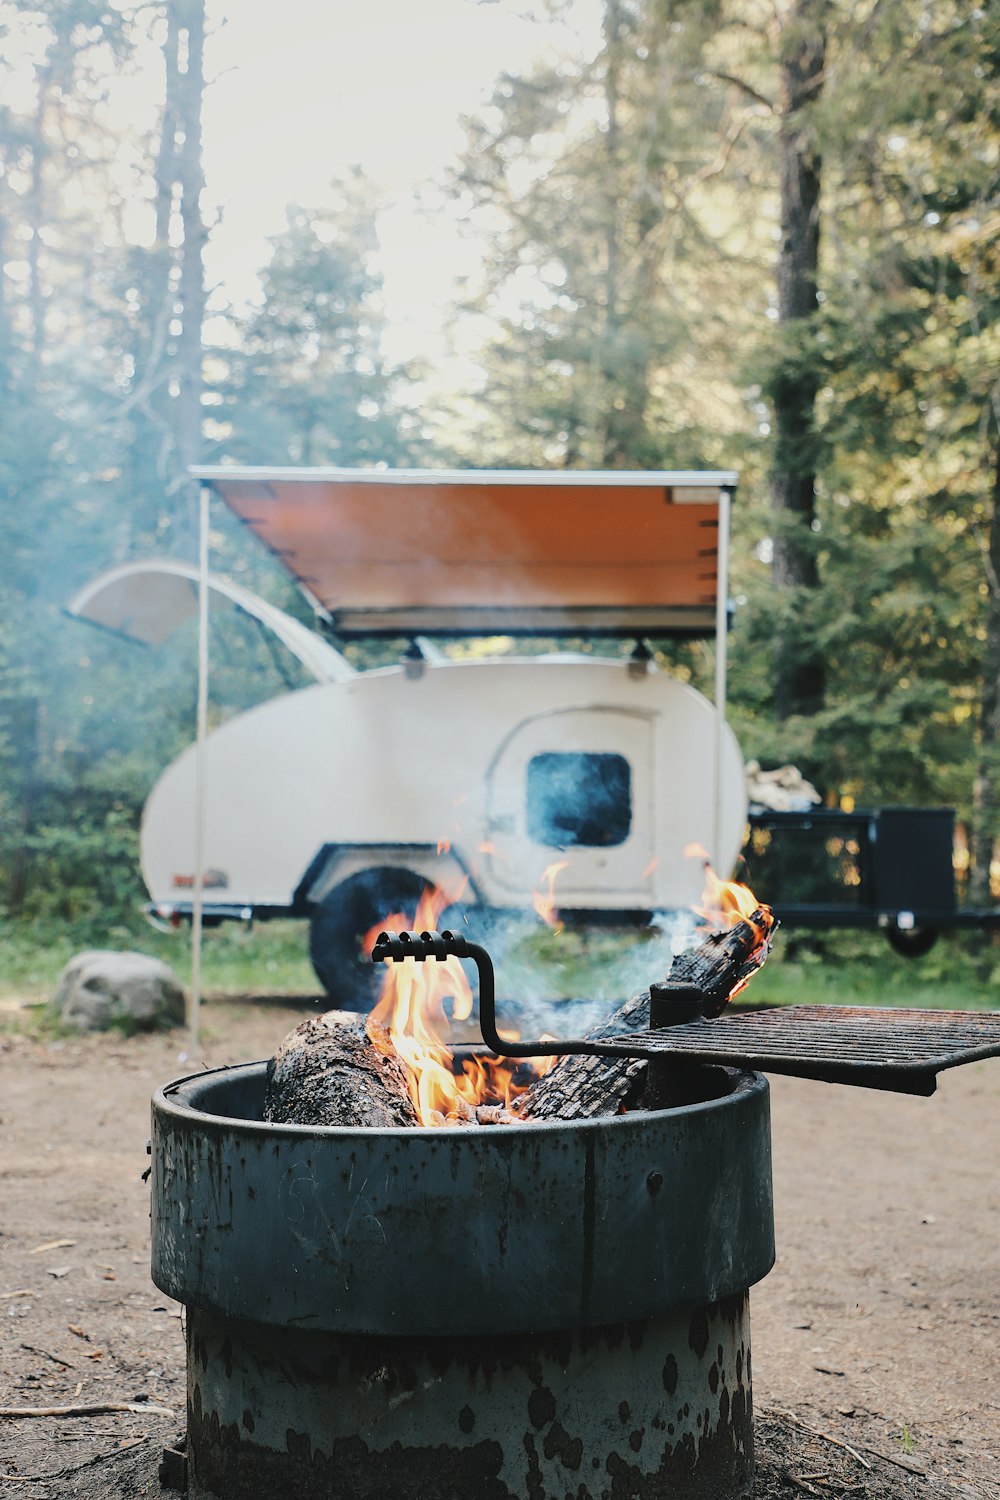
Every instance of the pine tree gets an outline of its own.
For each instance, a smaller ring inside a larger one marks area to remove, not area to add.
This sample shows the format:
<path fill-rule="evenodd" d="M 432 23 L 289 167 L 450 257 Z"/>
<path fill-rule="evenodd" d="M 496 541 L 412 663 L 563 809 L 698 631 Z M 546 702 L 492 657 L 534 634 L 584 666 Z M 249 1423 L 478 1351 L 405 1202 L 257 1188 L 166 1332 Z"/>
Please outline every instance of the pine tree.
<path fill-rule="evenodd" d="M 230 370 L 223 389 L 231 431 L 224 441 L 225 452 L 246 462 L 355 465 L 400 464 L 407 452 L 404 415 L 396 399 L 399 375 L 390 369 L 381 346 L 384 318 L 380 302 L 381 282 L 374 263 L 377 246 L 374 195 L 359 172 L 342 184 L 334 207 L 318 211 L 290 208 L 286 232 L 272 241 L 271 258 L 263 272 L 261 301 L 246 319 L 234 324 L 232 349 L 220 351 L 221 362 Z"/>

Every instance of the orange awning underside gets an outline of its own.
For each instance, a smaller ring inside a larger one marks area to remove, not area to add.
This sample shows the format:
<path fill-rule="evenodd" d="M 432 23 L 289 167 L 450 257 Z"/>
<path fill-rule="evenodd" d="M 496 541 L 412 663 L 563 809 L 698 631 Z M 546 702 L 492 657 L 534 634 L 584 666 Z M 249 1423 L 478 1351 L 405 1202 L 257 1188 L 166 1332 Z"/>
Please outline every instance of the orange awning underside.
<path fill-rule="evenodd" d="M 345 634 L 562 629 L 703 634 L 715 628 L 719 490 L 732 475 L 586 476 L 586 482 L 535 474 L 390 474 L 344 471 L 260 471 L 200 470 L 247 527 L 256 533 Z"/>

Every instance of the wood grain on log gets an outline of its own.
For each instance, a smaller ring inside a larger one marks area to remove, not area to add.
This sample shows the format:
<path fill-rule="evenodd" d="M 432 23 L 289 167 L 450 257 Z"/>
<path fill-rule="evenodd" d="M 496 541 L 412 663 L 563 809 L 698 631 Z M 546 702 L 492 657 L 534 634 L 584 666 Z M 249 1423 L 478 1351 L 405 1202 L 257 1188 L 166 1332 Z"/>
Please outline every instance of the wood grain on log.
<path fill-rule="evenodd" d="M 388 1043 L 386 1050 L 374 1044 L 369 1034 L 367 1018 L 330 1013 L 306 1020 L 285 1037 L 268 1066 L 263 1118 L 276 1123 L 386 1127 L 415 1125 L 418 1118 L 408 1090 L 406 1070 Z"/>

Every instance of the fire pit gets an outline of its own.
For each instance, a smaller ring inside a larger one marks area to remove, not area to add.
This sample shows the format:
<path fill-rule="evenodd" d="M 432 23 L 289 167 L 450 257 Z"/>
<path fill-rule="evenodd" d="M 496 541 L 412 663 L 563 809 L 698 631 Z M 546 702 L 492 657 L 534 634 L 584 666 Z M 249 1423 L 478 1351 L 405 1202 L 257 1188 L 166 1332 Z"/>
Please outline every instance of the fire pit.
<path fill-rule="evenodd" d="M 718 1067 L 698 1068 L 697 1101 L 682 1107 L 581 1122 L 543 1123 L 476 1131 L 340 1129 L 267 1124 L 262 1118 L 266 1065 L 260 1062 L 182 1079 L 153 1099 L 153 1280 L 187 1308 L 189 1494 L 258 1500 L 262 1482 L 282 1496 L 502 1500 L 512 1497 L 747 1496 L 753 1473 L 748 1287 L 768 1273 L 774 1255 L 767 1083 L 760 1075 Z"/>
<path fill-rule="evenodd" d="M 721 992 L 674 975 L 647 996 L 651 1030 L 608 1031 L 578 1042 L 512 1042 L 496 1030 L 490 956 L 455 933 L 381 934 L 373 953 L 405 963 L 473 958 L 479 968 L 481 1029 L 497 1054 L 561 1053 L 561 1066 L 648 1063 L 643 1108 L 596 1118 L 532 1119 L 486 1128 L 373 1128 L 279 1124 L 264 1118 L 267 1064 L 248 1064 L 178 1081 L 156 1094 L 153 1105 L 153 1280 L 187 1308 L 189 1494 L 255 1500 L 262 1483 L 295 1500 L 525 1500 L 748 1497 L 754 1480 L 748 1289 L 771 1269 L 774 1254 L 767 1083 L 739 1063 L 865 1086 L 930 1094 L 939 1070 L 1000 1052 L 1000 1015 L 809 1006 L 718 1016 L 731 987 L 730 960 L 754 962 L 752 921 L 730 939 L 711 937 L 697 953 L 704 973 L 727 959 Z M 634 1018 L 637 999 L 615 1014 Z"/>

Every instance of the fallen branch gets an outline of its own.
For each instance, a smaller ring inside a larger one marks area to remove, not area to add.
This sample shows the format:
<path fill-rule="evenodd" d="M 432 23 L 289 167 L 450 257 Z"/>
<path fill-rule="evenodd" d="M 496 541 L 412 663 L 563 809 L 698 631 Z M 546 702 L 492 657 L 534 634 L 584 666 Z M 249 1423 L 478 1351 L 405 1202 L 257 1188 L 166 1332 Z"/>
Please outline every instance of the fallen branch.
<path fill-rule="evenodd" d="M 762 1410 L 762 1415 L 772 1415 L 788 1421 L 802 1430 L 848 1452 L 853 1457 L 867 1470 L 871 1470 L 872 1466 L 860 1452 L 849 1444 L 833 1436 L 824 1430 L 818 1429 L 806 1423 L 789 1411 L 774 1407 L 769 1407 Z"/>
<path fill-rule="evenodd" d="M 80 1417 L 116 1413 L 125 1413 L 171 1417 L 175 1415 L 172 1409 L 139 1402 L 110 1402 L 104 1403 L 40 1407 L 12 1407 L 0 1406 L 0 1418 Z"/>
<path fill-rule="evenodd" d="M 816 1489 L 814 1485 L 803 1479 L 801 1479 L 792 1474 L 787 1468 L 783 1468 L 782 1473 L 785 1480 L 795 1488 L 814 1496 L 818 1496 L 821 1492 Z"/>

